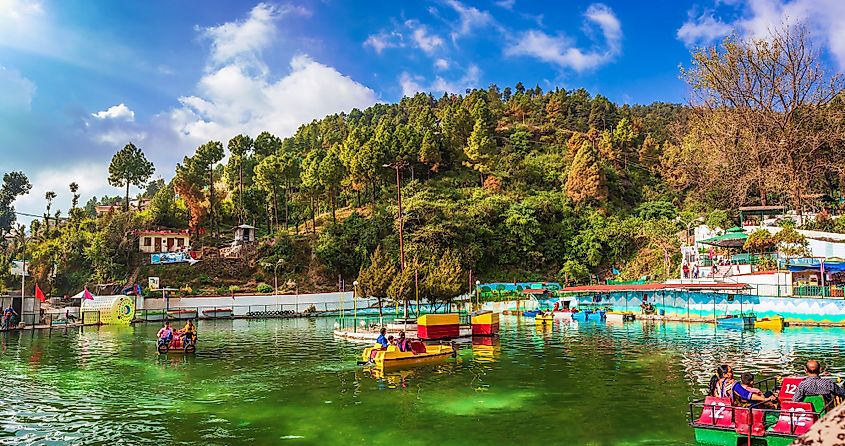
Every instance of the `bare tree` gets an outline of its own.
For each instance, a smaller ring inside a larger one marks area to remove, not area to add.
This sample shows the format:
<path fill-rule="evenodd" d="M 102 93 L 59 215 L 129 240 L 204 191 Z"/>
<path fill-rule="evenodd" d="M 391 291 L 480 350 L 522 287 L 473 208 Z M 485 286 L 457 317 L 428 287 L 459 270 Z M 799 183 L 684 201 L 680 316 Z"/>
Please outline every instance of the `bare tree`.
<path fill-rule="evenodd" d="M 691 66 L 681 72 L 691 88 L 692 128 L 688 141 L 706 155 L 711 167 L 709 171 L 722 186 L 732 190 L 734 197 L 743 201 L 756 194 L 761 204 L 767 204 L 767 196 L 772 193 L 788 196 L 796 211 L 801 212 L 802 196 L 819 189 L 830 171 L 843 172 L 837 157 L 830 157 L 832 148 L 842 146 L 845 114 L 837 99 L 843 90 L 843 77 L 839 74 L 829 75 L 820 64 L 818 52 L 814 49 L 804 26 L 783 24 L 761 39 L 742 39 L 734 35 L 725 39 L 718 47 L 704 48 L 694 53 Z"/>

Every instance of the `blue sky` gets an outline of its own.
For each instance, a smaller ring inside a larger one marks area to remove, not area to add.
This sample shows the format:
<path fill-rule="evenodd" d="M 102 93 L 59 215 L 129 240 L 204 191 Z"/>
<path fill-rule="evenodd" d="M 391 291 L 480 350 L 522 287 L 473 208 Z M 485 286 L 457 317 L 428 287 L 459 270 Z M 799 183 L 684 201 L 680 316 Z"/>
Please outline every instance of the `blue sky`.
<path fill-rule="evenodd" d="M 80 182 L 83 198 L 121 192 L 105 184 L 106 168 L 112 154 L 130 140 L 143 149 L 157 167 L 156 176 L 170 179 L 176 162 L 208 139 L 226 140 L 241 131 L 253 135 L 267 129 L 282 137 L 290 135 L 301 123 L 329 114 L 382 101 L 392 102 L 416 91 L 458 92 L 495 83 L 502 87 L 521 81 L 527 86 L 585 88 L 620 103 L 685 102 L 685 86 L 679 79 L 679 65 L 688 64 L 690 48 L 713 43 L 733 31 L 745 36 L 764 36 L 767 28 L 786 20 L 807 23 L 828 67 L 839 71 L 845 58 L 845 24 L 836 19 L 845 15 L 845 2 L 837 0 L 788 0 L 614 1 L 444 0 L 246 2 L 178 0 L 121 1 L 109 0 L 0 0 L 0 161 L 0 171 L 24 170 L 36 186 L 31 195 L 18 201 L 19 211 L 41 212 L 45 190 L 59 192 L 58 207 L 66 210 L 70 199 L 67 183 Z"/>

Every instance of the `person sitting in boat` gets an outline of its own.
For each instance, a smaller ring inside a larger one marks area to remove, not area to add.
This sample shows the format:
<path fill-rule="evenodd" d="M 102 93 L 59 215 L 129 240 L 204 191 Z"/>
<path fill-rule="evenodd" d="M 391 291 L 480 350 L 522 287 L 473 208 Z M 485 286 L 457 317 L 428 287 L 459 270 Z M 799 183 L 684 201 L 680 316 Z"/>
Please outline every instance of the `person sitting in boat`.
<path fill-rule="evenodd" d="M 391 335 L 387 337 L 388 345 L 396 346 L 396 341 L 394 337 L 394 336 Z"/>
<path fill-rule="evenodd" d="M 741 385 L 748 391 L 752 393 L 762 395 L 763 393 L 762 391 L 754 387 L 754 375 L 750 372 L 743 372 L 741 375 Z"/>
<path fill-rule="evenodd" d="M 733 379 L 733 370 L 731 366 L 724 364 L 718 367 L 715 375 L 711 378 L 710 385 L 710 394 L 715 397 L 722 398 L 729 398 L 733 403 L 742 404 L 746 402 L 770 402 L 777 398 L 774 395 L 767 397 L 763 395 L 751 393 L 740 383 Z"/>
<path fill-rule="evenodd" d="M 376 341 L 376 343 L 381 345 L 383 347 L 381 348 L 386 348 L 389 344 L 388 340 L 386 336 L 386 328 L 381 328 L 380 333 Z"/>
<path fill-rule="evenodd" d="M 173 338 L 173 330 L 169 322 L 165 322 L 165 325 L 159 331 L 157 335 L 160 343 L 169 343 Z"/>
<path fill-rule="evenodd" d="M 845 397 L 845 390 L 834 382 L 820 377 L 821 370 L 821 366 L 819 362 L 815 360 L 810 360 L 805 365 L 805 373 L 808 375 L 798 385 L 792 399 L 795 402 L 802 402 L 806 396 L 822 395 L 826 401 L 831 401 L 834 396 Z"/>
<path fill-rule="evenodd" d="M 399 333 L 399 337 L 396 343 L 397 346 L 401 352 L 408 352 L 412 351 L 411 346 L 410 340 L 406 338 L 404 330 Z"/>
<path fill-rule="evenodd" d="M 190 318 L 186 324 L 180 332 L 182 335 L 182 342 L 185 344 L 189 343 L 192 339 L 196 339 L 196 327 L 193 322 Z"/>

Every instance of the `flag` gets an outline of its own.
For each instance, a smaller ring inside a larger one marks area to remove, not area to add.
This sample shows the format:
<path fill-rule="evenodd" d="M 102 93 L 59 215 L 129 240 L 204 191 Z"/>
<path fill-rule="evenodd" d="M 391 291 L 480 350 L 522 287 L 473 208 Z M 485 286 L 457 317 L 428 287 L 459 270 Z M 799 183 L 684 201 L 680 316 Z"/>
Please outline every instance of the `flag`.
<path fill-rule="evenodd" d="M 86 287 L 83 294 L 83 300 L 94 300 L 94 298 L 91 294 L 87 289 L 87 287 Z"/>
<path fill-rule="evenodd" d="M 613 268 L 612 266 L 612 274 L 615 275 L 619 275 L 620 273 L 618 269 L 614 266 Z"/>
<path fill-rule="evenodd" d="M 142 296 L 142 289 L 140 285 L 136 283 L 135 286 L 135 291 L 137 296 Z"/>
<path fill-rule="evenodd" d="M 41 301 L 41 302 L 45 302 L 46 298 L 44 294 L 36 282 L 35 291 L 35 297 Z"/>

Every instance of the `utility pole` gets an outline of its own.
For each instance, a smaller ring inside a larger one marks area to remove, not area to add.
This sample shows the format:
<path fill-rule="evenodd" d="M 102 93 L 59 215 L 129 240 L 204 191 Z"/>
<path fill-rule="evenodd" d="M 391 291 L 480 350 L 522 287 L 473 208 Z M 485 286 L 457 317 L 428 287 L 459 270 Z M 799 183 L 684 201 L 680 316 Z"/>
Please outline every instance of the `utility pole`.
<path fill-rule="evenodd" d="M 401 187 L 401 178 L 400 169 L 405 169 L 408 165 L 407 161 L 399 160 L 392 163 L 382 165 L 386 168 L 392 168 L 396 171 L 397 198 L 399 225 L 399 238 L 400 260 L 400 271 L 404 271 L 405 261 L 404 249 L 403 232 L 402 202 Z"/>

